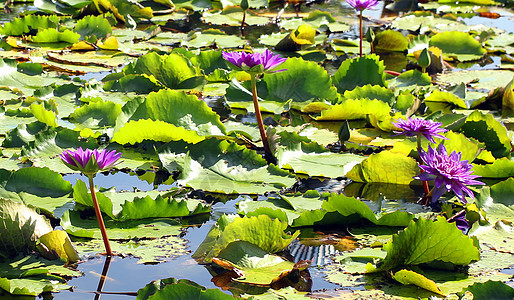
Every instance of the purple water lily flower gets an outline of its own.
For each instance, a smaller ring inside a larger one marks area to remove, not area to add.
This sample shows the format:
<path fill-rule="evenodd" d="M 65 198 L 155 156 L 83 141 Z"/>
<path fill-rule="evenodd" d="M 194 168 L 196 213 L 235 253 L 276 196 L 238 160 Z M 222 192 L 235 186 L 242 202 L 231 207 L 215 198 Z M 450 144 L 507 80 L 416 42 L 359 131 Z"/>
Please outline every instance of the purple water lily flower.
<path fill-rule="evenodd" d="M 457 214 L 448 220 L 448 222 L 452 223 L 453 222 L 456 224 L 457 228 L 461 230 L 464 233 L 466 233 L 470 226 L 467 220 L 466 219 L 466 214 L 464 213 L 459 213 L 461 214 Z"/>
<path fill-rule="evenodd" d="M 485 185 L 482 182 L 473 180 L 481 176 L 473 175 L 472 165 L 466 160 L 461 162 L 461 153 L 453 151 L 449 156 L 444 145 L 440 144 L 436 151 L 429 144 L 427 153 L 421 148 L 419 154 L 421 159 L 427 165 L 419 165 L 423 172 L 413 178 L 425 181 L 435 180 L 435 186 L 432 192 L 432 203 L 434 203 L 447 191 L 453 191 L 456 196 L 464 203 L 466 203 L 465 194 L 474 199 L 474 194 L 466 185 Z"/>
<path fill-rule="evenodd" d="M 443 125 L 442 123 L 418 118 L 411 118 L 407 119 L 400 119 L 396 122 L 392 122 L 392 124 L 403 131 L 394 131 L 397 135 L 416 136 L 420 134 L 424 135 L 430 142 L 435 143 L 433 138 L 436 137 L 444 139 L 448 139 L 440 134 L 446 132 L 447 130 L 439 127 Z"/>
<path fill-rule="evenodd" d="M 359 11 L 372 8 L 378 4 L 378 0 L 346 0 L 347 3 L 354 8 Z"/>
<path fill-rule="evenodd" d="M 121 153 L 117 152 L 114 150 L 110 151 L 93 149 L 95 150 L 86 149 L 85 151 L 80 147 L 74 151 L 70 150 L 66 150 L 59 155 L 64 164 L 73 170 L 82 172 L 86 175 L 93 175 L 100 171 L 104 171 L 112 168 L 121 157 Z"/>
<path fill-rule="evenodd" d="M 249 53 L 244 51 L 234 52 L 223 52 L 222 57 L 235 67 L 235 69 L 245 71 L 251 73 L 273 73 L 283 71 L 286 69 L 275 70 L 278 66 L 287 60 L 287 58 L 283 58 L 267 49 L 266 49 L 264 53 Z"/>

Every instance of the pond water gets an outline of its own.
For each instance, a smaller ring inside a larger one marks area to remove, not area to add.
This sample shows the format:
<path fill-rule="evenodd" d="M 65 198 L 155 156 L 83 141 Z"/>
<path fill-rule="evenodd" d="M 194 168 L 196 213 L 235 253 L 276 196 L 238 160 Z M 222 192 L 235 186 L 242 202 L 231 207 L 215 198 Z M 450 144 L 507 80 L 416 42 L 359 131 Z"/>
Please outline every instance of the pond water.
<path fill-rule="evenodd" d="M 129 256 L 125 257 L 116 256 L 110 259 L 100 255 L 84 257 L 85 261 L 78 264 L 76 268 L 85 274 L 81 277 L 73 278 L 67 282 L 74 289 L 43 296 L 47 299 L 133 299 L 138 291 L 153 280 L 168 278 L 188 279 L 207 288 L 219 288 L 212 280 L 218 271 L 198 263 L 190 256 L 202 242 L 212 226 L 222 214 L 236 214 L 236 203 L 244 199 L 249 199 L 249 196 L 228 196 L 222 198 L 215 194 L 207 194 L 201 191 L 195 191 L 195 197 L 213 204 L 208 221 L 201 222 L 196 219 L 183 219 L 187 224 L 181 237 L 186 241 L 187 253 L 156 264 L 139 264 L 137 258 Z M 315 228 L 301 229 L 300 239 L 291 244 L 287 253 L 296 262 L 307 259 L 313 259 L 313 265 L 301 275 L 308 279 L 302 289 L 309 291 L 335 290 L 342 287 L 325 280 L 323 269 L 339 251 L 331 242 L 332 237 L 343 238 L 349 235 L 348 228 L 341 226 L 337 228 Z M 339 178 L 329 179 L 322 181 L 315 178 L 301 180 L 293 189 L 299 191 L 316 190 L 320 192 L 334 192 L 368 200 L 399 199 L 410 204 L 417 202 L 424 194 L 422 185 L 371 184 L 357 183 Z M 95 179 L 95 184 L 102 188 L 115 187 L 117 191 L 166 191 L 178 186 L 169 173 L 163 179 L 151 171 L 126 173 L 98 174 Z M 358 33 L 358 23 L 353 10 L 342 1 L 329 1 L 326 3 L 316 4 L 316 8 L 329 11 L 348 19 L 352 30 L 330 38 L 350 37 L 355 38 Z M 230 111 L 222 100 L 223 97 L 206 99 L 209 106 L 223 117 L 231 117 L 242 122 L 255 123 L 255 114 L 243 112 L 238 115 L 236 110 Z M 283 118 L 289 118 L 291 125 L 302 125 L 308 121 L 320 128 L 327 128 L 337 133 L 341 122 L 314 122 L 307 116 L 291 111 L 285 116 L 274 114 L 273 118 L 278 122 Z M 512 24 L 512 16 L 508 14 L 498 19 L 490 19 L 477 16 L 463 19 L 467 25 L 483 24 L 514 32 Z M 463 65 L 456 65 L 454 70 L 474 70 L 497 69 L 501 63 L 501 56 L 485 56 L 481 61 Z M 400 72 L 412 67 L 403 53 L 382 56 L 388 69 Z M 167 29 L 174 29 L 176 25 L 187 31 L 194 29 L 204 29 L 212 27 L 200 21 L 200 15 L 196 13 L 187 20 L 168 25 Z M 262 33 L 271 33 L 279 30 L 275 23 L 261 27 L 253 26 L 247 36 L 254 46 L 259 45 L 258 38 Z M 384 16 L 384 1 L 375 9 L 366 11 L 364 15 L 368 18 L 364 26 L 372 26 Z M 93 79 L 100 80 L 111 72 L 92 72 L 76 77 L 87 81 Z M 329 74 L 333 74 L 343 59 L 337 57 L 327 64 L 334 64 L 326 68 Z M 17 5 L 12 8 L 15 15 L 25 11 L 35 10 L 34 6 Z M 73 186 L 79 179 L 85 181 L 86 177 L 76 174 L 64 176 Z M 0 13 L 0 22 L 11 21 L 12 15 Z M 211 26 L 218 28 L 223 28 L 228 32 L 237 32 L 238 28 L 227 29 L 222 26 Z M 371 146 L 364 150 L 358 149 L 354 151 L 368 151 L 363 154 L 369 154 L 374 151 Z M 352 128 L 359 128 L 363 126 L 358 120 Z M 319 237 L 327 239 L 319 247 Z M 265 200 L 268 196 L 259 196 L 257 200 Z M 222 289 L 227 295 L 232 293 L 228 290 Z"/>
<path fill-rule="evenodd" d="M 53 294 L 53 299 L 72 299 L 76 300 L 97 299 L 131 299 L 137 294 L 137 290 L 154 280 L 167 278 L 188 279 L 208 288 L 218 288 L 213 282 L 213 270 L 208 266 L 198 264 L 191 256 L 201 243 L 218 218 L 224 214 L 237 214 L 236 204 L 246 196 L 241 196 L 225 202 L 217 202 L 212 206 L 210 220 L 204 223 L 185 227 L 183 238 L 187 241 L 188 254 L 179 256 L 168 261 L 155 264 L 139 264 L 137 258 L 116 256 L 110 259 L 100 255 L 85 258 L 85 261 L 79 263 L 77 269 L 84 273 L 84 276 L 71 279 L 68 284 L 75 287 L 71 290 L 66 290 Z M 331 256 L 340 252 L 331 245 L 307 246 L 295 240 L 290 246 L 290 253 L 296 262 L 307 259 L 313 259 L 313 266 L 307 270 L 312 280 L 309 291 L 327 290 L 339 288 L 339 286 L 325 280 L 321 271 L 324 264 L 331 262 Z M 100 174 L 95 177 L 97 186 L 107 188 L 114 186 L 118 190 L 131 191 L 135 189 L 142 191 L 148 191 L 154 189 L 154 186 L 145 181 L 140 180 L 137 176 L 121 172 L 107 176 Z M 333 180 L 324 183 L 312 179 L 305 187 L 327 190 L 336 187 L 340 192 L 345 182 Z M 84 180 L 83 176 L 77 174 L 64 176 L 64 178 L 73 184 L 79 179 Z M 165 190 L 174 185 L 160 185 L 155 187 L 158 190 Z M 312 229 L 307 229 L 307 236 L 312 236 Z M 230 294 L 228 290 L 223 292 Z M 265 197 L 260 197 L 262 201 Z M 104 277 L 104 282 L 100 279 Z"/>

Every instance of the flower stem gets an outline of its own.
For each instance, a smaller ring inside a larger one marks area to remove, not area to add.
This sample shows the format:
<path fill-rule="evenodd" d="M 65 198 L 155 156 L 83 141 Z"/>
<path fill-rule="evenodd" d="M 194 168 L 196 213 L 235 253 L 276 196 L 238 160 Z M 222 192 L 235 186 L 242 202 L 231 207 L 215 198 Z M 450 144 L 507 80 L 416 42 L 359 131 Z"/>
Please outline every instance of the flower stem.
<path fill-rule="evenodd" d="M 360 10 L 359 19 L 360 37 L 359 45 L 360 47 L 360 57 L 362 57 L 363 56 L 363 52 L 362 48 L 363 48 L 362 44 L 363 36 L 362 16 L 362 14 L 363 10 Z"/>
<path fill-rule="evenodd" d="M 240 29 L 242 37 L 245 37 L 244 27 L 245 27 L 246 12 L 245 8 L 243 11 L 243 15 L 241 24 Z"/>
<path fill-rule="evenodd" d="M 257 93 L 256 80 L 256 75 L 251 73 L 251 79 L 252 91 L 253 101 L 257 122 L 259 129 L 264 149 L 264 155 L 266 160 L 269 164 L 274 163 L 272 164 L 277 164 L 277 160 L 273 155 L 270 149 L 263 122 L 258 101 Z"/>
<path fill-rule="evenodd" d="M 428 181 L 422 181 L 424 192 L 427 197 L 430 192 L 429 185 L 428 186 Z M 418 157 L 421 152 L 421 134 L 417 134 L 417 145 Z M 424 170 L 420 168 L 421 173 L 425 172 L 424 171 Z M 422 164 L 423 162 L 422 163 L 421 159 L 419 163 Z"/>
<path fill-rule="evenodd" d="M 95 212 L 98 222 L 102 236 L 106 251 L 106 255 L 108 256 L 112 256 L 113 255 L 109 242 L 105 226 L 99 206 L 97 199 L 93 181 L 93 176 L 95 175 L 88 175 L 91 194 L 93 201 Z"/>

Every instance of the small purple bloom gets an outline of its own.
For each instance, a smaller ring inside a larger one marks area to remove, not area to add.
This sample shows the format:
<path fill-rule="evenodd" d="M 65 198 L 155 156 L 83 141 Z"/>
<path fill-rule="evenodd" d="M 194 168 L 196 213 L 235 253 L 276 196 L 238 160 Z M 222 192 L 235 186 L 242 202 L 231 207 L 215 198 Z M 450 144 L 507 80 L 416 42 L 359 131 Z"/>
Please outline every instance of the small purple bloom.
<path fill-rule="evenodd" d="M 264 53 L 249 53 L 244 51 L 236 52 L 223 52 L 222 57 L 235 67 L 235 69 L 242 70 L 251 73 L 266 73 L 264 72 L 272 73 L 276 72 L 285 71 L 285 69 L 281 70 L 275 70 L 278 66 L 287 60 L 287 58 L 283 58 L 266 49 Z"/>
<path fill-rule="evenodd" d="M 482 182 L 473 180 L 481 176 L 473 175 L 472 165 L 466 160 L 461 162 L 461 152 L 457 153 L 454 151 L 448 156 L 447 151 L 444 145 L 440 144 L 436 151 L 429 144 L 427 153 L 421 148 L 419 154 L 421 159 L 427 165 L 419 165 L 423 172 L 413 178 L 424 181 L 428 181 L 435 180 L 435 187 L 432 193 L 432 203 L 434 203 L 447 191 L 453 191 L 456 196 L 464 203 L 466 203 L 465 194 L 474 199 L 474 194 L 466 185 L 485 185 Z"/>
<path fill-rule="evenodd" d="M 104 149 L 102 150 L 94 150 L 86 149 L 85 151 L 80 147 L 74 151 L 70 150 L 66 150 L 59 155 L 64 164 L 73 170 L 82 172 L 87 175 L 91 175 L 95 174 L 99 171 L 104 171 L 112 168 L 121 157 L 121 153 L 114 151 L 116 150 L 108 151 Z"/>
<path fill-rule="evenodd" d="M 418 118 L 411 118 L 407 119 L 400 119 L 396 122 L 392 122 L 392 124 L 403 131 L 393 131 L 399 135 L 404 134 L 407 136 L 416 136 L 420 134 L 424 135 L 430 142 L 435 143 L 433 138 L 436 137 L 444 139 L 448 139 L 440 134 L 446 132 L 447 130 L 439 127 L 443 125 L 442 123 Z"/>
<path fill-rule="evenodd" d="M 354 8 L 359 11 L 372 8 L 378 4 L 378 0 L 346 0 L 347 3 Z"/>

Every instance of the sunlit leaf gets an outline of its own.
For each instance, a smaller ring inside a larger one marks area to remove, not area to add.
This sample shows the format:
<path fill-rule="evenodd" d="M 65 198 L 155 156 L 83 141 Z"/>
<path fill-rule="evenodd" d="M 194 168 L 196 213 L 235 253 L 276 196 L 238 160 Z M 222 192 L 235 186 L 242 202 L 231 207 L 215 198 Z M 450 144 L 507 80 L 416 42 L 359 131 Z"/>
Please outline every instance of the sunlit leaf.
<path fill-rule="evenodd" d="M 443 56 L 446 58 L 456 58 L 461 61 L 475 60 L 481 58 L 487 51 L 470 35 L 468 33 L 456 31 L 448 31 L 446 32 L 442 32 L 435 35 L 429 40 L 429 45 L 437 47 L 443 51 Z"/>
<path fill-rule="evenodd" d="M 407 285 L 411 284 L 415 285 L 432 292 L 440 295 L 445 296 L 445 295 L 439 288 L 435 282 L 431 280 L 420 274 L 410 270 L 403 269 L 393 274 L 392 278 L 403 284 Z"/>
<path fill-rule="evenodd" d="M 147 119 L 143 119 L 135 121 L 131 121 L 127 123 L 118 131 L 113 135 L 113 141 L 122 144 L 132 144 L 139 143 L 145 140 L 167 142 L 175 140 L 183 140 L 194 143 L 203 140 L 195 131 L 188 130 L 162 121 L 154 121 Z M 137 132 L 137 134 L 133 133 Z"/>
<path fill-rule="evenodd" d="M 405 230 L 393 236 L 392 240 L 383 246 L 383 250 L 387 251 L 387 256 L 377 265 L 379 270 L 389 270 L 396 267 L 429 263 L 438 260 L 451 263 L 457 265 L 466 265 L 479 259 L 479 252 L 472 239 L 465 235 L 458 229 L 454 223 L 448 223 L 446 219 L 438 216 L 437 220 L 431 220 L 419 219 L 415 221 L 411 221 Z M 370 270 L 375 270 L 372 266 Z"/>
<path fill-rule="evenodd" d="M 32 208 L 27 207 L 22 203 L 0 198 L 0 239 L 3 241 L 0 245 L 0 257 L 5 258 L 13 257 L 21 253 L 25 253 L 35 248 L 36 239 L 53 230 L 50 223 L 44 216 L 40 215 Z"/>
<path fill-rule="evenodd" d="M 386 86 L 385 75 L 385 67 L 382 61 L 380 61 L 377 55 L 372 54 L 360 58 L 344 60 L 332 79 L 339 93 L 343 93 L 348 90 L 352 90 L 358 86 L 363 86 L 369 84 L 373 85 Z"/>

